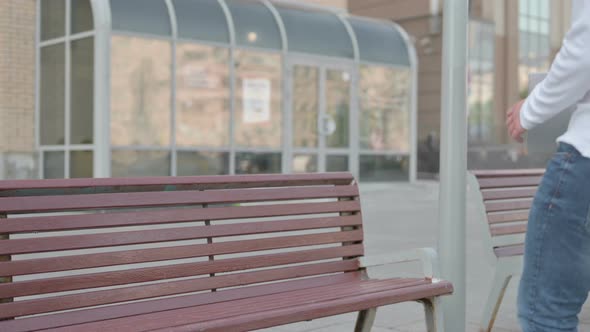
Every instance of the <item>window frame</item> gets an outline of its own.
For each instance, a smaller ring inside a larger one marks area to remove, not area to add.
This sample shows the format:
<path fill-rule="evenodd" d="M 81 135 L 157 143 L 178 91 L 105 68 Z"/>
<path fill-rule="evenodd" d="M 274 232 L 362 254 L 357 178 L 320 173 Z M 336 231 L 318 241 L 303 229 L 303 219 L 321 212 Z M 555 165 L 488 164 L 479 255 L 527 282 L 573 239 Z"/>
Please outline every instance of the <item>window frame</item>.
<path fill-rule="evenodd" d="M 36 10 L 38 14 L 36 20 L 36 46 L 35 65 L 37 69 L 35 75 L 35 145 L 37 153 L 38 163 L 38 174 L 39 178 L 44 178 L 44 170 L 45 162 L 44 158 L 45 152 L 64 152 L 64 171 L 63 178 L 70 178 L 70 154 L 74 151 L 91 151 L 93 154 L 93 159 L 96 152 L 96 122 L 93 126 L 93 144 L 71 144 L 71 81 L 72 61 L 71 57 L 72 51 L 71 46 L 72 42 L 87 38 L 93 38 L 93 52 L 96 52 L 97 43 L 96 39 L 97 33 L 95 21 L 92 30 L 85 31 L 71 34 L 71 0 L 65 0 L 65 35 L 60 37 L 43 40 L 41 40 L 41 30 L 42 26 L 41 19 L 41 0 L 36 0 Z M 41 141 L 41 109 L 40 104 L 41 100 L 40 96 L 41 86 L 41 50 L 46 47 L 64 44 L 65 49 L 64 78 L 64 145 L 44 145 Z M 96 106 L 93 103 L 93 121 L 95 121 Z M 93 161 L 93 175 L 96 175 L 96 163 Z M 93 86 L 93 94 L 96 99 L 95 92 L 96 88 Z M 91 4 L 91 10 L 95 10 L 92 7 L 92 1 L 89 0 Z M 96 85 L 96 78 L 94 77 L 94 85 Z M 93 75 L 97 72 L 93 68 Z"/>

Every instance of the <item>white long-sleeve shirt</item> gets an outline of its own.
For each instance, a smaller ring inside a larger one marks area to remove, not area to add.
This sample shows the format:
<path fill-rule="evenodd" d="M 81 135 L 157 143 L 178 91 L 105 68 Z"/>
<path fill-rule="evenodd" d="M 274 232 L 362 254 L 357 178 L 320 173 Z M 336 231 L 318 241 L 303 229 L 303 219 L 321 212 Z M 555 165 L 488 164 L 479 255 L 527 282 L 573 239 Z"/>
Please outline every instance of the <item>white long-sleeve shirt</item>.
<path fill-rule="evenodd" d="M 531 93 L 523 105 L 520 116 L 522 127 L 528 130 L 546 121 L 560 112 L 574 106 L 578 108 L 573 113 L 566 133 L 559 137 L 557 141 L 571 144 L 584 156 L 590 158 L 590 99 L 588 94 L 590 90 L 590 0 L 573 0 L 572 25 L 563 42 L 562 48 L 557 55 L 546 77 Z"/>

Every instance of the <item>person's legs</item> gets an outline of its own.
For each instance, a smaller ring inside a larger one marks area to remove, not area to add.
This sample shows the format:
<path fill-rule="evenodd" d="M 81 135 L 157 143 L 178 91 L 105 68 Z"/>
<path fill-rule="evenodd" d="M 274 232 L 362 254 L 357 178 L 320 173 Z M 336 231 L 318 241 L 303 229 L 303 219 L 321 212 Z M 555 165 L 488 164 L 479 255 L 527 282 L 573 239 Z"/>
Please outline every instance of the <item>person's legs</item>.
<path fill-rule="evenodd" d="M 535 198 L 531 209 L 525 243 L 524 266 L 518 294 L 518 309 L 519 319 L 524 332 L 577 331 L 578 315 L 590 289 L 590 159 L 582 157 L 576 149 L 563 143 L 558 152 L 551 160 Z"/>

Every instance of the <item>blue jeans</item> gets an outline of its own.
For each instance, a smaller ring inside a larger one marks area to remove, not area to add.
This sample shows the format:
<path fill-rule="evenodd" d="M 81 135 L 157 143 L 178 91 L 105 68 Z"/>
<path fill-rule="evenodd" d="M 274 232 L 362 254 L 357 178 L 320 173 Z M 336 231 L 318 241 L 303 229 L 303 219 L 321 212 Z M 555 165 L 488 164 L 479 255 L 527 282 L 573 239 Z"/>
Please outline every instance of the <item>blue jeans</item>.
<path fill-rule="evenodd" d="M 523 332 L 578 331 L 578 316 L 590 289 L 590 159 L 584 157 L 572 146 L 562 143 L 550 162 L 534 199 L 530 213 L 525 243 L 524 266 L 518 294 L 518 314 Z"/>

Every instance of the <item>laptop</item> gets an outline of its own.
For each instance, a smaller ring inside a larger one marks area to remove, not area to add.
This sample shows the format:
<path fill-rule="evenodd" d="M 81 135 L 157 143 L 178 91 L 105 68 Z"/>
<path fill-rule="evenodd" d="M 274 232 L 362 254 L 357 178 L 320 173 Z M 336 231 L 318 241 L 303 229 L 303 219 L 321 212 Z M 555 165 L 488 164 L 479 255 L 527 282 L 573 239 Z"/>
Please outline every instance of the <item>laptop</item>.
<path fill-rule="evenodd" d="M 576 109 L 573 105 L 572 107 L 559 113 L 554 117 L 542 124 L 537 126 L 531 130 L 527 132 L 525 139 L 527 148 L 529 154 L 543 154 L 543 155 L 554 152 L 556 148 L 556 142 L 557 138 L 565 133 L 568 127 L 571 116 Z M 535 87 L 546 77 L 547 73 L 534 73 L 529 75 L 529 92 L 532 92 Z"/>

